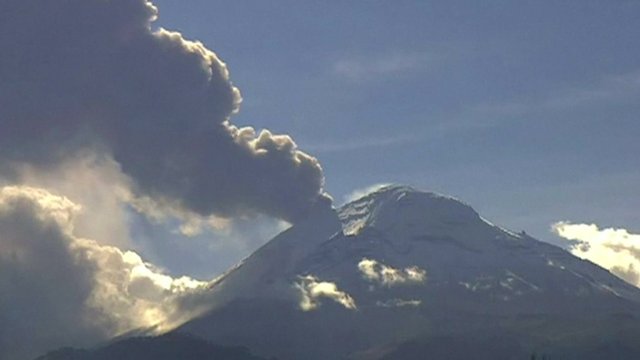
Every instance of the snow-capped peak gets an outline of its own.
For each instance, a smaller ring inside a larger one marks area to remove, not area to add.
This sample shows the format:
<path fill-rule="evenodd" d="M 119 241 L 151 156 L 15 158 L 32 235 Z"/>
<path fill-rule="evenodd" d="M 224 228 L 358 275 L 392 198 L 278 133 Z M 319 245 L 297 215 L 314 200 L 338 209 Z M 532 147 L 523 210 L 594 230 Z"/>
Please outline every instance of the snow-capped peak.
<path fill-rule="evenodd" d="M 385 231 L 394 228 L 412 229 L 423 232 L 427 229 L 431 232 L 450 227 L 456 227 L 481 223 L 482 221 L 478 213 L 469 206 L 454 198 L 434 193 L 420 191 L 408 186 L 391 185 L 379 189 L 361 198 L 346 204 L 339 209 L 339 216 L 342 222 L 345 235 L 356 235 L 362 228 L 371 227 Z"/>

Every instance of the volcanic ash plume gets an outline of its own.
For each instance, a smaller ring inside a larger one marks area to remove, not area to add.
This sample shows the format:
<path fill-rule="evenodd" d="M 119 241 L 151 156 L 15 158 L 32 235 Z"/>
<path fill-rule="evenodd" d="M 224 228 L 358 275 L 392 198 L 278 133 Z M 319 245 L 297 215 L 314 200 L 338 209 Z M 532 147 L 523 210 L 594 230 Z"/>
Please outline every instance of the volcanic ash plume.
<path fill-rule="evenodd" d="M 0 176 L 16 182 L 18 168 L 22 163 L 46 169 L 86 153 L 112 158 L 130 179 L 134 194 L 200 214 L 228 217 L 255 212 L 260 212 L 292 222 L 302 216 L 318 201 L 327 202 L 323 190 L 323 171 L 317 159 L 300 151 L 290 137 L 233 125 L 228 118 L 238 110 L 241 99 L 238 89 L 231 83 L 226 65 L 202 43 L 186 40 L 180 33 L 151 28 L 158 12 L 150 2 L 143 0 L 79 0 L 57 1 L 5 0 L 0 3 L 0 112 Z"/>

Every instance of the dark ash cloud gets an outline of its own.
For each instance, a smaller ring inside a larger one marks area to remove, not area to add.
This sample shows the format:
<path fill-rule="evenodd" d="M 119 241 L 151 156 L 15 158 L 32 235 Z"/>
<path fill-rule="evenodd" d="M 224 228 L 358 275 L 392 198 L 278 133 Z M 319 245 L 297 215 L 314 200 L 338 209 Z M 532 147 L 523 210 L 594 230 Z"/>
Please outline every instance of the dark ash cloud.
<path fill-rule="evenodd" d="M 46 168 L 85 151 L 112 157 L 132 180 L 134 192 L 204 215 L 232 216 L 253 212 L 261 212 L 290 221 L 300 218 L 318 200 L 324 201 L 322 168 L 316 159 L 300 151 L 290 137 L 233 126 L 228 119 L 239 107 L 241 96 L 230 80 L 226 65 L 201 43 L 185 40 L 180 33 L 150 28 L 157 15 L 156 7 L 144 0 L 71 0 L 59 1 L 5 0 L 0 3 L 0 131 L 0 174 L 9 177 L 17 165 L 26 163 Z"/>

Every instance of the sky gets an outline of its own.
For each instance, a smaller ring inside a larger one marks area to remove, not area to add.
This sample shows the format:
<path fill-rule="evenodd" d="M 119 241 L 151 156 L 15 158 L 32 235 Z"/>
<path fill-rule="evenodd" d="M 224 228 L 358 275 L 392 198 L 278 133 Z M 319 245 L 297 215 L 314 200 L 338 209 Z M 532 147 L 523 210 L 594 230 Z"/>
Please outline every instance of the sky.
<path fill-rule="evenodd" d="M 217 277 L 275 235 L 319 208 L 339 205 L 379 184 L 399 183 L 452 196 L 468 203 L 491 223 L 559 245 L 606 268 L 634 285 L 640 285 L 640 141 L 640 1 L 380 1 L 272 1 L 78 0 L 51 2 L 4 0 L 0 2 L 0 108 L 0 357 L 30 355 L 61 344 L 83 346 L 135 328 L 157 325 L 166 329 L 206 309 L 208 288 Z"/>
<path fill-rule="evenodd" d="M 378 183 L 402 183 L 458 197 L 496 224 L 519 231 L 524 230 L 542 240 L 562 243 L 550 230 L 550 224 L 560 221 L 596 223 L 604 227 L 620 227 L 639 232 L 640 135 L 640 25 L 637 20 L 640 9 L 639 1 L 482 1 L 353 1 L 349 2 L 249 1 L 217 2 L 198 0 L 186 2 L 159 0 L 160 26 L 178 30 L 209 45 L 229 66 L 232 81 L 242 90 L 243 103 L 233 122 L 283 131 L 293 136 L 300 148 L 318 157 L 326 174 L 326 189 L 339 203 L 353 190 Z"/>

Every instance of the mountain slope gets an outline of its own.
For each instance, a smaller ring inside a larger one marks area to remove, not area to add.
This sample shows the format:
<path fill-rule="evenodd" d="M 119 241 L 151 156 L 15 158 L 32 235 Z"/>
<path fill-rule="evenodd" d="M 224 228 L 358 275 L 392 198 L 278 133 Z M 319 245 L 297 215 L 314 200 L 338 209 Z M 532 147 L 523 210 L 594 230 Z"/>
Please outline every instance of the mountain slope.
<path fill-rule="evenodd" d="M 35 360 L 154 360 L 203 360 L 207 359 L 226 360 L 266 360 L 263 358 L 252 355 L 244 348 L 233 348 L 217 346 L 195 337 L 176 334 L 169 334 L 156 337 L 134 337 L 115 342 L 111 344 L 90 350 L 63 349 L 51 352 Z"/>
<path fill-rule="evenodd" d="M 569 339 L 576 343 L 590 337 L 603 337 L 602 333 L 580 333 L 581 327 L 602 324 L 620 324 L 620 317 L 630 324 L 630 331 L 636 331 L 637 317 L 640 312 L 640 291 L 592 263 L 579 259 L 562 249 L 536 240 L 524 234 L 516 234 L 486 222 L 469 206 L 451 198 L 392 185 L 342 207 L 335 212 L 329 209 L 319 209 L 308 219 L 278 236 L 221 279 L 211 291 L 217 307 L 207 315 L 185 324 L 179 331 L 189 332 L 226 344 L 244 344 L 261 354 L 278 356 L 284 359 L 320 359 L 362 356 L 375 358 L 390 353 L 408 342 L 443 337 L 466 339 L 464 343 L 478 343 L 478 334 L 515 337 L 523 354 L 538 348 L 548 348 L 555 339 L 547 334 L 577 334 Z"/>

